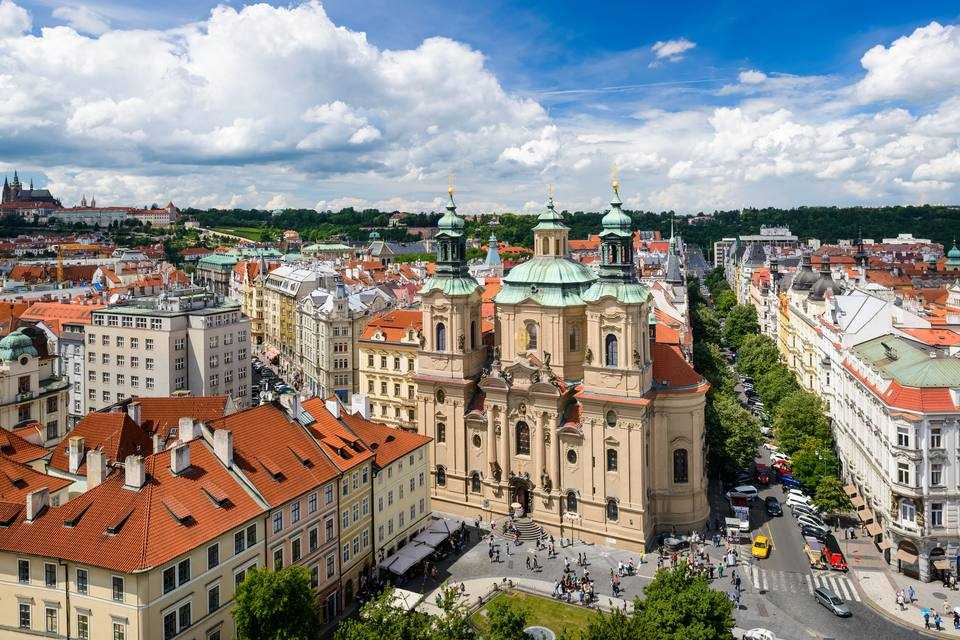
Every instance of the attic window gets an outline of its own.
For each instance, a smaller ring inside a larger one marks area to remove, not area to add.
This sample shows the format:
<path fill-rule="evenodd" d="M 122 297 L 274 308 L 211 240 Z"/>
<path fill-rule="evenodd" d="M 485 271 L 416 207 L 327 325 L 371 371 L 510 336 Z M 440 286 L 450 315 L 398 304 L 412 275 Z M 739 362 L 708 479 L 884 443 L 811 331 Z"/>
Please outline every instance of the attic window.
<path fill-rule="evenodd" d="M 0 518 L 4 518 L 0 522 L 0 526 L 4 527 L 8 527 L 12 525 L 22 510 L 21 506 L 18 504 L 13 506 L 8 510 L 4 511 L 0 511 Z"/>
<path fill-rule="evenodd" d="M 171 496 L 169 496 L 163 499 L 163 504 L 171 515 L 182 525 L 186 525 L 192 520 L 192 516 L 188 509 L 178 500 Z"/>
<path fill-rule="evenodd" d="M 131 507 L 126 510 L 122 515 L 111 523 L 106 528 L 106 533 L 109 535 L 117 535 L 121 530 L 123 526 L 127 521 L 133 512 L 133 508 Z"/>
<path fill-rule="evenodd" d="M 279 481 L 283 479 L 284 477 L 282 470 L 273 460 L 267 457 L 263 457 L 260 461 L 262 465 L 275 480 Z"/>
<path fill-rule="evenodd" d="M 219 507 L 226 507 L 229 503 L 229 498 L 226 492 L 218 485 L 212 482 L 205 482 L 201 484 L 201 488 L 214 503 Z"/>
<path fill-rule="evenodd" d="M 80 521 L 84 514 L 88 511 L 92 504 L 92 502 L 90 502 L 79 511 L 71 518 L 64 521 L 64 526 L 71 528 L 75 527 Z"/>
<path fill-rule="evenodd" d="M 386 443 L 392 442 L 396 439 L 394 435 L 391 434 L 386 436 L 385 441 Z"/>
<path fill-rule="evenodd" d="M 301 464 L 304 468 L 310 468 L 314 465 L 308 454 L 307 454 L 301 450 L 290 447 L 291 451 Z"/>
<path fill-rule="evenodd" d="M 379 444 L 375 442 L 370 445 L 371 450 L 375 451 L 379 448 Z"/>

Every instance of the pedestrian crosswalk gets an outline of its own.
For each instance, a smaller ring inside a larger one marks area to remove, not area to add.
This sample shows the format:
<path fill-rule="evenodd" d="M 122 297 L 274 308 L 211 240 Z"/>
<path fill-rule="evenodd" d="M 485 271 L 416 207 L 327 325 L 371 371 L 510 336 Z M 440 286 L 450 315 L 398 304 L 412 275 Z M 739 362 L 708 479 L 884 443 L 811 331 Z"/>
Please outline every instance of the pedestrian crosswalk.
<path fill-rule="evenodd" d="M 778 570 L 770 570 L 758 567 L 750 564 L 747 568 L 745 582 L 750 583 L 755 591 L 771 591 L 793 593 L 801 593 L 806 592 L 812 595 L 814 590 L 819 587 L 829 589 L 845 600 L 862 601 L 853 583 L 848 576 L 833 572 L 822 572 L 816 571 L 803 573 Z"/>

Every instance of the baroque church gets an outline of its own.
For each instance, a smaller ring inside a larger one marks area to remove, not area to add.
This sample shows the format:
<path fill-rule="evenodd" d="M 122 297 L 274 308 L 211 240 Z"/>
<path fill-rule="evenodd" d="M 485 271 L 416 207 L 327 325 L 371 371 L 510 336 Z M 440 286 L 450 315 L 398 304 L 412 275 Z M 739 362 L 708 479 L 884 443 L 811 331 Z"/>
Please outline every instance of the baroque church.
<path fill-rule="evenodd" d="M 482 286 L 468 273 L 463 219 L 457 213 L 452 191 L 436 237 L 437 267 L 422 287 L 423 345 L 418 357 L 418 431 L 431 437 L 432 500 L 436 509 L 464 516 L 501 519 L 508 514 L 523 514 L 523 524 L 549 533 L 633 550 L 643 549 L 658 532 L 684 532 L 703 526 L 708 516 L 704 429 L 705 397 L 708 385 L 677 350 L 656 343 L 652 292 L 637 279 L 630 217 L 623 212 L 616 181 L 610 210 L 602 219 L 599 275 L 568 257 L 568 230 L 550 198 L 534 229 L 534 257 L 512 268 L 495 297 L 495 345 L 490 358 L 480 335 Z"/>

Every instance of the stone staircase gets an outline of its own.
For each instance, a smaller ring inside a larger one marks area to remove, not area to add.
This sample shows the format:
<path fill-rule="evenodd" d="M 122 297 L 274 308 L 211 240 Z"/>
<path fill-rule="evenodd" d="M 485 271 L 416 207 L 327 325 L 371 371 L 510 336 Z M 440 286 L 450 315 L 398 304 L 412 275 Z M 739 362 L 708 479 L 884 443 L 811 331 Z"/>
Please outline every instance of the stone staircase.
<path fill-rule="evenodd" d="M 520 534 L 521 541 L 534 541 L 543 537 L 544 532 L 541 526 L 535 522 L 529 517 L 515 518 L 513 522 Z M 498 522 L 497 533 L 503 537 L 504 535 Z M 509 538 L 511 536 L 504 536 Z"/>

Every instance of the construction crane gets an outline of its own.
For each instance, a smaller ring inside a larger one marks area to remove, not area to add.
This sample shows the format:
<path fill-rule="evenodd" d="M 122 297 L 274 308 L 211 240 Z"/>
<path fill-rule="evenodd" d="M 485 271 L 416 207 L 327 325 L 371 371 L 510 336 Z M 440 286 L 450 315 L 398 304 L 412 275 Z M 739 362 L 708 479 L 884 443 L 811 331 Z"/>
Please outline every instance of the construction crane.
<path fill-rule="evenodd" d="M 58 283 L 64 283 L 63 255 L 63 251 L 62 244 L 57 244 L 57 257 L 56 278 Z"/>

